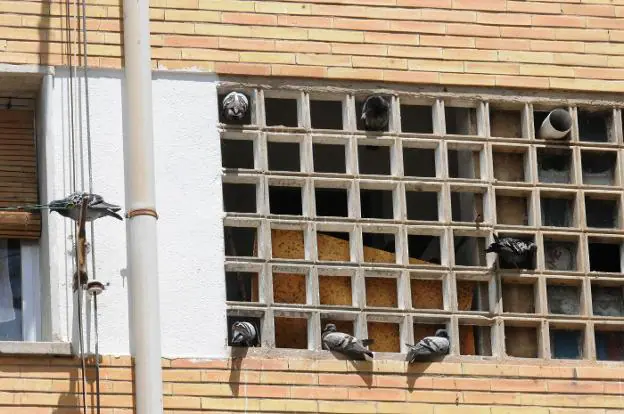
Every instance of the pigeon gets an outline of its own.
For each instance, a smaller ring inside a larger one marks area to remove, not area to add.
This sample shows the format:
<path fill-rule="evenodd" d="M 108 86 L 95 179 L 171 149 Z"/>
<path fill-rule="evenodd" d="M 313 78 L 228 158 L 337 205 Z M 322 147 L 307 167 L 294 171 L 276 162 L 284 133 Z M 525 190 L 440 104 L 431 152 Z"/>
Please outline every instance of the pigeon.
<path fill-rule="evenodd" d="M 80 208 L 84 197 L 88 198 L 85 221 L 89 222 L 105 216 L 111 216 L 119 220 L 124 220 L 117 212 L 122 207 L 105 202 L 101 196 L 97 194 L 84 193 L 76 192 L 63 199 L 53 201 L 49 203 L 49 207 L 50 211 L 54 211 L 65 217 L 78 221 L 80 217 Z"/>
<path fill-rule="evenodd" d="M 246 95 L 240 92 L 232 91 L 223 98 L 222 105 L 222 112 L 225 119 L 229 121 L 239 121 L 243 119 L 247 113 L 249 105 L 249 101 Z"/>
<path fill-rule="evenodd" d="M 418 361 L 429 361 L 438 357 L 448 354 L 450 345 L 447 331 L 444 329 L 439 329 L 435 332 L 435 336 L 429 336 L 422 339 L 414 345 L 406 344 L 409 349 L 407 355 L 407 360 L 411 363 Z"/>
<path fill-rule="evenodd" d="M 232 344 L 236 346 L 243 346 L 248 347 L 257 345 L 257 333 L 256 329 L 252 323 L 244 321 L 243 322 L 235 322 L 232 326 Z"/>
<path fill-rule="evenodd" d="M 341 353 L 354 360 L 366 360 L 366 356 L 373 358 L 373 352 L 367 349 L 367 346 L 372 344 L 374 340 L 368 339 L 358 340 L 358 339 L 348 334 L 340 332 L 337 332 L 335 324 L 328 323 L 322 333 L 322 345 L 324 349 Z"/>
<path fill-rule="evenodd" d="M 382 131 L 387 128 L 389 119 L 389 113 L 390 105 L 389 101 L 386 97 L 379 95 L 370 95 L 365 101 L 362 107 L 362 113 L 361 118 L 364 122 L 365 129 L 371 131 Z"/>
<path fill-rule="evenodd" d="M 518 269 L 518 265 L 525 261 L 537 248 L 536 244 L 532 242 L 527 242 L 517 239 L 509 237 L 501 238 L 499 239 L 497 235 L 493 235 L 495 240 L 486 250 L 486 253 L 494 252 L 498 254 L 507 262 L 514 265 Z"/>

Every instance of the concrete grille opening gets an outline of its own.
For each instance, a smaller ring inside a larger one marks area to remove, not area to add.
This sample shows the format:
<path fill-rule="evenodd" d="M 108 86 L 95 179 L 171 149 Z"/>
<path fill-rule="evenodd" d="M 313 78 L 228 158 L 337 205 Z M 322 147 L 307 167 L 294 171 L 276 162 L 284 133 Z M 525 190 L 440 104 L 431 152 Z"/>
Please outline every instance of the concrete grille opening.
<path fill-rule="evenodd" d="M 578 111 L 578 118 L 579 138 L 581 141 L 596 142 L 608 142 L 613 141 L 612 112 L 608 110 L 595 110 L 583 109 Z"/>
<path fill-rule="evenodd" d="M 310 107 L 311 127 L 314 129 L 318 129 L 343 130 L 343 123 L 342 112 L 343 105 L 341 101 L 327 100 L 322 100 L 310 99 Z"/>
<path fill-rule="evenodd" d="M 552 314 L 565 315 L 581 315 L 581 310 L 582 286 L 577 284 L 573 284 L 562 282 L 555 280 L 549 280 L 547 286 L 548 312 Z"/>
<path fill-rule="evenodd" d="M 523 118 L 522 109 L 510 109 L 498 108 L 494 106 L 490 106 L 490 126 L 491 136 L 496 137 L 519 138 L 523 138 Z"/>
<path fill-rule="evenodd" d="M 266 126 L 293 127 L 298 127 L 298 113 L 297 100 L 295 99 L 281 98 L 273 98 L 265 97 L 265 104 Z"/>
<path fill-rule="evenodd" d="M 269 169 L 277 171 L 287 171 L 298 172 L 301 170 L 300 165 L 300 152 L 298 143 L 280 142 L 274 142 L 270 141 L 267 143 L 268 157 L 268 163 Z"/>
<path fill-rule="evenodd" d="M 345 149 L 343 145 L 324 144 L 320 143 L 316 144 L 313 144 L 313 148 L 314 158 L 313 157 L 314 172 L 321 173 L 333 173 L 342 174 L 346 173 L 345 154 Z"/>
<path fill-rule="evenodd" d="M 429 134 L 433 133 L 433 118 L 431 105 L 417 105 L 401 104 L 401 131 L 405 133 L 414 133 Z"/>
<path fill-rule="evenodd" d="M 571 327 L 565 327 L 558 328 L 554 325 L 550 330 L 550 339 L 553 359 L 582 359 L 584 352 L 584 334 L 583 329 Z"/>
<path fill-rule="evenodd" d="M 226 139 L 221 140 L 222 167 L 226 168 L 241 169 L 254 169 L 254 146 L 253 141 L 248 140 Z"/>
<path fill-rule="evenodd" d="M 407 177 L 436 177 L 436 148 L 427 148 L 405 147 L 403 148 L 404 174 Z"/>

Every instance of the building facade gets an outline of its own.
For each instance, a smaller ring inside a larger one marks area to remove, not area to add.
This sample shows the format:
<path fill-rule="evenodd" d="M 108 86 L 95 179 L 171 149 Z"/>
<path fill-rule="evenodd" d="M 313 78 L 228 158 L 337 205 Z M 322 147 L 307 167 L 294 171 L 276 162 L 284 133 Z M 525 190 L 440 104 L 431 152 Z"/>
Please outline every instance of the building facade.
<path fill-rule="evenodd" d="M 156 205 L 158 214 L 157 256 L 164 412 L 360 413 L 611 414 L 624 412 L 624 229 L 624 131 L 621 94 L 624 90 L 624 0 L 311 0 L 307 1 L 193 0 L 153 0 L 149 2 Z M 132 413 L 136 403 L 128 283 L 126 223 L 106 217 L 87 227 L 89 277 L 107 285 L 98 299 L 97 324 L 91 297 L 72 292 L 76 245 L 73 222 L 40 206 L 85 188 L 123 207 L 127 177 L 143 170 L 123 162 L 128 150 L 128 83 L 124 76 L 124 12 L 119 0 L 51 1 L 1 1 L 0 118 L 4 167 L 0 167 L 0 249 L 4 250 L 0 283 L 0 411 L 31 413 L 80 413 L 85 400 L 89 412 Z M 328 321 L 361 338 L 373 338 L 374 362 L 349 362 L 321 349 L 321 331 Z M 444 326 L 451 337 L 450 354 L 441 362 L 406 364 L 406 347 Z M 538 251 L 518 270 L 485 250 L 497 234 L 535 242 Z M 386 95 L 390 104 L 388 127 L 380 133 L 365 132 L 360 115 L 363 101 L 373 93 Z M 250 349 L 230 348 L 230 325 L 240 319 L 257 325 L 262 346 Z M 221 115 L 222 98 L 230 91 L 242 91 L 250 98 L 249 116 L 236 125 Z M 572 122 L 561 139 L 547 139 L 539 130 L 554 109 L 563 109 Z M 101 359 L 98 382 L 95 375 L 96 342 Z M 80 356 L 80 336 L 84 337 L 85 371 Z"/>

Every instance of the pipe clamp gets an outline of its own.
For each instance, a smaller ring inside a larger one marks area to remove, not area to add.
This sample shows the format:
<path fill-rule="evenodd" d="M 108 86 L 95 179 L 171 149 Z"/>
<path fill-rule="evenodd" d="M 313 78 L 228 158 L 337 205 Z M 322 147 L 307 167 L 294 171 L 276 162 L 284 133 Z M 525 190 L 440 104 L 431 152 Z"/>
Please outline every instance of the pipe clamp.
<path fill-rule="evenodd" d="M 144 208 L 140 209 L 135 209 L 131 210 L 126 213 L 126 218 L 131 218 L 136 216 L 145 215 L 151 216 L 157 219 L 159 218 L 157 213 L 154 209 L 148 208 Z"/>

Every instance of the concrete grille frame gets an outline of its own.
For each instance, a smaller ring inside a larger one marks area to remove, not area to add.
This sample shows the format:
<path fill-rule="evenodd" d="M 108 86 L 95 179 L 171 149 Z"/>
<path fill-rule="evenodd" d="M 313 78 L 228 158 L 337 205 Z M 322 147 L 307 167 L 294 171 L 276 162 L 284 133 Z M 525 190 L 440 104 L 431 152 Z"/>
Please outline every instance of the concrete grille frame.
<path fill-rule="evenodd" d="M 621 105 L 611 98 L 546 93 L 520 96 L 492 89 L 475 92 L 378 87 L 356 85 L 331 87 L 325 84 L 266 81 L 251 82 L 247 79 L 228 79 L 220 83 L 219 94 L 235 89 L 245 91 L 251 98 L 252 123 L 243 127 L 220 124 L 221 139 L 241 139 L 254 141 L 254 169 L 224 169 L 223 183 L 247 183 L 256 185 L 257 214 L 225 213 L 224 226 L 256 228 L 258 244 L 257 257 L 226 257 L 224 270 L 257 272 L 259 279 L 259 303 L 227 302 L 229 316 L 262 317 L 262 347 L 275 348 L 275 316 L 306 318 L 308 322 L 308 350 L 321 350 L 321 318 L 329 317 L 354 321 L 355 335 L 367 338 L 367 321 L 398 323 L 400 327 L 401 353 L 406 352 L 405 342 L 414 343 L 413 323 L 446 323 L 452 339 L 451 356 L 460 356 L 459 327 L 466 324 L 491 327 L 492 356 L 484 358 L 508 359 L 505 347 L 505 326 L 528 326 L 537 328 L 538 358 L 551 359 L 550 328 L 576 328 L 583 332 L 582 359 L 596 360 L 595 330 L 624 330 L 624 317 L 593 316 L 591 282 L 624 288 L 624 280 L 619 273 L 589 272 L 588 240 L 613 242 L 620 245 L 620 269 L 624 268 L 622 210 L 624 204 L 622 156 L 623 144 Z M 491 243 L 493 230 L 500 234 L 533 236 L 538 246 L 535 270 L 519 272 L 497 270 L 495 255 L 488 253 L 486 266 L 456 266 L 454 260 L 453 235 L 480 237 Z M 573 119 L 573 127 L 564 146 L 572 151 L 571 184 L 542 183 L 538 179 L 537 151 L 552 144 L 535 137 L 533 110 L 549 110 L 557 107 L 567 108 Z M 359 111 L 355 101 L 370 93 L 386 93 L 392 96 L 389 130 L 373 138 L 355 128 Z M 582 184 L 581 151 L 610 151 L 616 154 L 614 185 L 602 186 Z M 272 276 L 273 272 L 292 272 L 306 274 L 306 305 L 274 304 Z M 397 263 L 384 265 L 363 262 L 362 231 L 394 234 Z M 362 219 L 360 213 L 359 188 L 393 190 L 394 220 Z M 316 230 L 350 233 L 350 262 L 321 262 L 317 260 Z M 529 282 L 535 286 L 535 314 L 503 313 L 502 290 L 504 282 Z M 452 222 L 451 190 L 459 190 L 483 194 L 483 221 L 477 230 L 474 223 Z M 438 222 L 407 221 L 405 189 L 435 191 L 438 195 Z M 352 277 L 353 306 L 329 306 L 319 304 L 319 275 Z M 305 260 L 292 260 L 271 258 L 271 229 L 301 230 L 304 234 Z M 408 234 L 440 236 L 441 266 L 408 265 Z M 548 227 L 542 225 L 540 199 L 544 196 L 573 196 L 574 211 L 572 227 Z M 580 288 L 580 315 L 549 314 L 547 291 L 548 282 L 572 284 Z M 444 310 L 412 310 L 410 287 L 411 278 L 442 281 Z M 316 217 L 314 188 L 336 187 L 348 190 L 348 218 Z M 585 195 L 616 200 L 618 208 L 617 228 L 607 229 L 586 227 Z M 302 195 L 302 216 L 281 216 L 269 214 L 269 185 L 300 187 Z M 343 131 L 311 129 L 310 99 L 339 100 L 342 104 Z M 267 141 L 295 142 L 300 145 L 300 173 L 268 170 Z M 397 281 L 398 308 L 366 307 L 365 277 L 392 277 Z M 576 242 L 577 271 L 558 271 L 545 269 L 544 242 L 552 239 Z M 391 175 L 363 175 L 358 173 L 358 144 L 386 146 L 390 148 Z M 609 111 L 609 142 L 582 141 L 579 136 L 578 109 Z M 488 286 L 489 311 L 457 311 L 457 280 L 484 281 Z M 314 173 L 313 146 L 317 142 L 344 145 L 346 174 Z M 524 155 L 525 182 L 502 182 L 494 178 L 493 153 L 502 150 L 518 151 Z M 296 99 L 298 126 L 289 128 L 265 126 L 265 97 Z M 436 177 L 404 177 L 403 148 L 435 148 Z M 448 150 L 455 148 L 479 151 L 481 179 L 449 178 Z M 401 133 L 401 103 L 431 105 L 433 134 Z M 497 220 L 496 195 L 521 196 L 527 199 L 528 225 L 499 224 Z M 491 137 L 490 114 L 494 109 L 509 108 L 520 112 L 522 138 Z M 446 135 L 445 106 L 475 108 L 477 133 L 473 135 Z M 383 354 L 382 357 L 397 358 L 397 354 Z M 469 359 L 485 357 L 461 355 Z"/>

